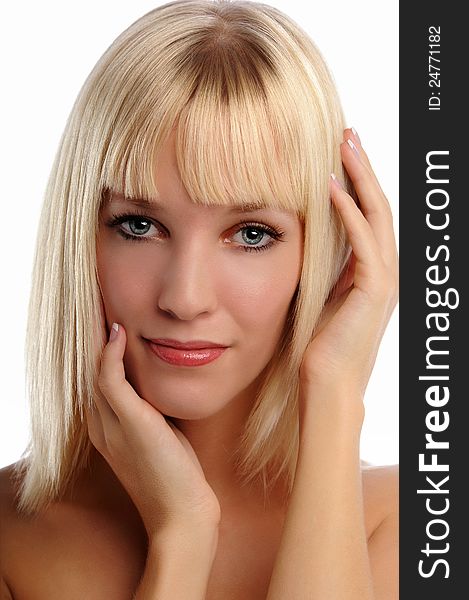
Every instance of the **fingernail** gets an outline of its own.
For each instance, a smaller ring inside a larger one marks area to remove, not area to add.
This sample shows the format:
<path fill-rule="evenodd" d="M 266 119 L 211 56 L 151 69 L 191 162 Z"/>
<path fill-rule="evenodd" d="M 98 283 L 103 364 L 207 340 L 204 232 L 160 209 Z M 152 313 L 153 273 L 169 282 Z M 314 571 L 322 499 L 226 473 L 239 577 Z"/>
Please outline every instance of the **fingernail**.
<path fill-rule="evenodd" d="M 358 158 L 360 157 L 359 152 L 355 145 L 354 144 L 351 139 L 347 139 L 347 142 L 348 144 L 355 153 Z"/>
<path fill-rule="evenodd" d="M 109 341 L 111 342 L 116 338 L 118 334 L 119 326 L 117 323 L 113 323 L 111 330 L 110 335 Z"/>
<path fill-rule="evenodd" d="M 357 132 L 354 127 L 351 127 L 352 132 L 359 144 L 361 145 L 361 142 L 360 137 L 359 137 Z"/>
<path fill-rule="evenodd" d="M 335 185 L 336 185 L 341 189 L 343 189 L 343 187 L 340 182 L 337 178 L 335 174 L 333 173 L 330 174 L 331 178 Z"/>

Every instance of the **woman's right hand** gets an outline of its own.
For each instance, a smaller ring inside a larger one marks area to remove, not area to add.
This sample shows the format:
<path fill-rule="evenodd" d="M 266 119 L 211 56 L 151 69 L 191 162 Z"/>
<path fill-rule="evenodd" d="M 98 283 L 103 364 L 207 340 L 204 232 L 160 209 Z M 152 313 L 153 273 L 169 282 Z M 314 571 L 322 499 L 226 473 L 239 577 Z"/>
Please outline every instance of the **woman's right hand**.
<path fill-rule="evenodd" d="M 103 396 L 96 398 L 96 409 L 85 408 L 90 440 L 105 459 L 135 504 L 150 538 L 161 532 L 176 528 L 207 527 L 218 525 L 220 517 L 220 506 L 216 496 L 206 479 L 199 461 L 187 438 L 154 407 L 138 395 L 126 379 L 123 360 L 126 343 L 126 332 L 120 324 L 117 336 L 105 346 L 102 355 L 98 386 Z"/>

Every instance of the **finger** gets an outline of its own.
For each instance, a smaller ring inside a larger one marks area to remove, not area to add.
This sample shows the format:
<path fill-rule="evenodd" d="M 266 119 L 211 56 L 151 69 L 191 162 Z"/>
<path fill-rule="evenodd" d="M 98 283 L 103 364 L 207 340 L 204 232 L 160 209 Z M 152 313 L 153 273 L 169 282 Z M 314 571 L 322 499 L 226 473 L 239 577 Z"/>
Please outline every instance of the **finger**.
<path fill-rule="evenodd" d="M 360 287 L 365 286 L 367 280 L 372 280 L 377 279 L 383 270 L 383 261 L 378 243 L 373 233 L 371 226 L 355 203 L 353 199 L 341 186 L 336 177 L 332 173 L 330 186 L 331 196 L 334 204 L 337 209 L 347 231 L 352 249 L 356 261 L 354 267 L 354 285 Z"/>
<path fill-rule="evenodd" d="M 181 444 L 189 455 L 192 461 L 195 465 L 199 473 L 205 478 L 205 474 L 195 452 L 195 451 L 190 443 L 179 428 L 172 422 L 170 418 L 166 418 L 165 421 L 169 425 Z"/>
<path fill-rule="evenodd" d="M 147 411 L 149 404 L 137 394 L 126 378 L 123 360 L 126 344 L 126 333 L 124 327 L 119 324 L 117 329 L 113 325 L 110 338 L 103 350 L 101 360 L 101 367 L 98 379 L 99 387 L 106 401 L 98 405 L 110 419 L 110 413 L 106 411 L 106 402 L 120 422 L 130 424 L 135 422 L 142 410 Z"/>
<path fill-rule="evenodd" d="M 355 146 L 358 151 L 361 160 L 366 166 L 369 172 L 374 179 L 378 187 L 386 200 L 387 202 L 387 199 L 375 173 L 365 149 L 363 147 L 360 139 L 357 132 L 352 128 L 348 128 L 344 130 L 344 142 L 347 142 L 347 139 L 351 139 Z"/>
<path fill-rule="evenodd" d="M 354 276 L 355 268 L 356 258 L 353 252 L 351 252 L 336 282 L 332 288 L 329 296 L 328 300 L 331 300 L 341 295 L 348 289 L 353 285 Z"/>
<path fill-rule="evenodd" d="M 343 141 L 345 142 L 350 138 L 358 150 L 362 162 L 366 165 L 370 172 L 374 174 L 374 170 L 365 149 L 363 147 L 360 139 L 357 132 L 352 128 L 345 128 L 343 134 Z M 378 185 L 380 183 L 377 181 Z"/>
<path fill-rule="evenodd" d="M 95 395 L 94 399 L 96 407 L 100 415 L 103 425 L 108 423 L 113 424 L 120 422 L 118 416 L 109 403 L 106 396 L 104 396 L 98 389 L 98 393 Z"/>
<path fill-rule="evenodd" d="M 342 158 L 347 160 L 346 168 L 360 199 L 360 203 L 367 217 L 369 216 L 385 214 L 392 218 L 391 207 L 382 189 L 365 153 L 363 147 L 357 147 L 354 143 L 352 137 L 348 137 L 340 146 L 342 154 Z"/>
<path fill-rule="evenodd" d="M 379 245 L 385 263 L 390 266 L 396 261 L 397 251 L 393 226 L 392 212 L 388 201 L 381 188 L 373 171 L 365 163 L 362 159 L 362 154 L 357 155 L 358 149 L 352 147 L 345 141 L 341 146 L 342 159 L 359 198 L 361 210 L 370 224 Z"/>
<path fill-rule="evenodd" d="M 333 296 L 328 300 L 323 309 L 315 329 L 315 336 L 327 325 L 329 321 L 334 315 L 341 307 L 344 303 L 353 289 L 351 285 L 349 288 L 344 290 L 340 295 L 338 294 Z"/>

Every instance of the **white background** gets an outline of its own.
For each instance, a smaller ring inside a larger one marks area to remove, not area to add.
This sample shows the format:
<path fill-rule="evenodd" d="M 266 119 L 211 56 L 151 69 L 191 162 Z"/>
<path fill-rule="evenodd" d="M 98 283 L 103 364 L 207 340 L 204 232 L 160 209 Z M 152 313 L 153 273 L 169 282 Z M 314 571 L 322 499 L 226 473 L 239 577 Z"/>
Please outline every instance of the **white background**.
<path fill-rule="evenodd" d="M 10 2 L 3 7 L 1 46 L 2 66 L 2 92 L 0 99 L 2 124 L 1 165 L 2 206 L 1 217 L 1 313 L 0 376 L 2 384 L 0 406 L 0 467 L 17 461 L 26 446 L 29 426 L 27 402 L 25 394 L 23 353 L 33 254 L 43 193 L 58 143 L 73 103 L 85 79 L 98 59 L 116 37 L 137 18 L 164 2 L 150 1 L 82 0 L 78 3 L 43 0 L 39 3 L 31 0 L 16 3 Z M 273 1 L 267 2 L 284 11 L 309 33 L 325 57 L 334 76 L 342 101 L 348 125 L 356 128 L 393 209 L 396 235 L 398 234 L 398 0 L 375 1 L 369 0 L 335 0 L 327 2 Z M 375 464 L 398 463 L 398 309 L 396 309 L 383 339 L 365 397 L 366 415 L 361 438 L 361 458 Z"/>

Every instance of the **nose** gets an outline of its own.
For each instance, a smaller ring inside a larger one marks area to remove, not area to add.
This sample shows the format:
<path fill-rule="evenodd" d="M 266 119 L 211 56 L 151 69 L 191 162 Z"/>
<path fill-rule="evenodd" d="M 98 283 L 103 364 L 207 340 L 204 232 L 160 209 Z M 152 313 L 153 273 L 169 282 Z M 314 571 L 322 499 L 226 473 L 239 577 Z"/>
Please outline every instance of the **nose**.
<path fill-rule="evenodd" d="M 213 263 L 208 257 L 208 249 L 195 248 L 193 243 L 190 249 L 186 247 L 186 251 L 173 254 L 165 266 L 161 281 L 158 302 L 158 307 L 172 316 L 181 320 L 191 320 L 204 313 L 210 313 L 214 311 L 217 304 L 215 279 L 216 273 Z"/>

